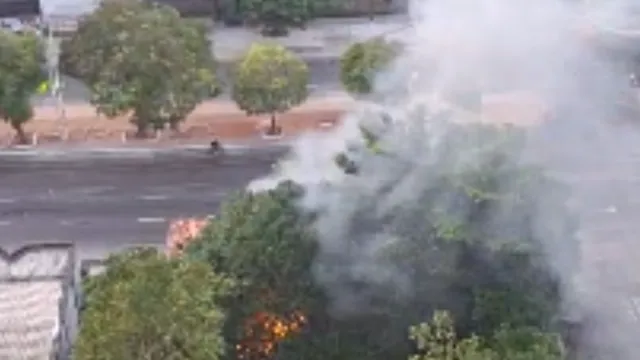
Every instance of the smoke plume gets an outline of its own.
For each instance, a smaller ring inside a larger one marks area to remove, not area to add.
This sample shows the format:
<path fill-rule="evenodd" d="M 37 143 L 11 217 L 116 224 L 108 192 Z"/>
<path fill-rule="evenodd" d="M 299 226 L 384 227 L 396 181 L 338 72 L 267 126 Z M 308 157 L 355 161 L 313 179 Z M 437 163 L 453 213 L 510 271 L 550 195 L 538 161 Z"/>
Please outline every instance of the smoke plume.
<path fill-rule="evenodd" d="M 356 278 L 400 298 L 411 292 L 411 285 L 407 277 L 394 264 L 381 261 L 375 254 L 395 239 L 384 236 L 380 226 L 354 223 L 355 215 L 364 210 L 381 222 L 391 213 L 416 205 L 416 195 L 430 187 L 431 171 L 441 160 L 438 151 L 447 128 L 435 116 L 425 117 L 423 112 L 452 114 L 453 121 L 507 122 L 530 128 L 523 160 L 539 162 L 572 185 L 574 197 L 571 204 L 584 221 L 606 203 L 615 190 L 621 199 L 627 195 L 618 182 L 631 170 L 631 164 L 611 161 L 627 156 L 639 138 L 634 129 L 620 125 L 620 101 L 626 98 L 629 89 L 626 68 L 593 40 L 593 25 L 620 28 L 626 10 L 618 5 L 596 8 L 575 2 L 556 0 L 415 0 L 411 5 L 411 27 L 401 34 L 392 34 L 405 45 L 401 56 L 377 77 L 374 101 L 363 102 L 344 117 L 343 125 L 329 134 L 307 136 L 296 142 L 290 156 L 283 160 L 274 173 L 251 184 L 252 189 L 270 188 L 280 181 L 290 179 L 302 184 L 307 191 L 302 206 L 319 214 L 316 224 L 321 243 L 321 253 L 342 254 L 340 263 L 325 263 L 320 255 L 317 266 L 317 278 L 327 286 L 338 307 L 357 310 L 362 295 L 350 292 L 340 286 L 342 277 Z M 358 157 L 363 176 L 347 176 L 335 164 L 335 154 L 363 144 L 360 128 L 363 124 L 380 137 L 380 146 L 395 155 L 393 160 L 376 157 Z M 548 236 L 553 226 L 553 208 L 548 208 L 548 216 L 536 220 L 548 255 L 548 265 L 569 284 L 577 282 L 564 269 L 567 254 L 553 236 Z M 597 299 L 579 304 L 600 322 L 612 324 L 610 307 Z M 483 94 L 479 114 L 452 99 L 467 92 Z M 384 125 L 388 116 L 400 124 L 388 132 Z M 368 240 L 354 244 L 343 239 L 353 239 L 354 234 L 365 235 Z M 537 194 L 543 207 L 551 194 Z M 597 333 L 603 342 L 615 335 Z M 605 293 L 597 283 L 589 291 Z M 621 354 L 616 359 L 631 359 L 633 354 Z M 604 235 L 592 241 L 607 241 Z M 598 178 L 601 182 L 580 180 Z"/>

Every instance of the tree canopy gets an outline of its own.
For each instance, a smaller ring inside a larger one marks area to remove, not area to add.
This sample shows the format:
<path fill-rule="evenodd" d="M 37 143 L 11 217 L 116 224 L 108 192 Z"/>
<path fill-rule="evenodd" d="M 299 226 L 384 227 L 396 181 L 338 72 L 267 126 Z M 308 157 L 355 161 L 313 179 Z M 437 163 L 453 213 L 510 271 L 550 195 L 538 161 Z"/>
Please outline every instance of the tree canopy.
<path fill-rule="evenodd" d="M 74 360 L 93 359 L 115 360 L 132 359 L 164 360 L 169 359 L 198 360 L 222 359 L 225 348 L 222 330 L 224 323 L 224 314 L 217 304 L 233 292 L 234 283 L 225 277 L 214 274 L 206 264 L 182 259 L 169 259 L 154 249 L 138 249 L 112 256 L 107 261 L 104 273 L 87 278 L 84 287 L 85 303 L 80 330 L 73 353 Z"/>
<path fill-rule="evenodd" d="M 511 330 L 507 328 L 499 328 L 492 338 L 483 339 L 474 335 L 467 338 L 458 339 L 453 320 L 447 311 L 436 311 L 430 322 L 411 327 L 410 332 L 410 338 L 415 342 L 418 353 L 410 357 L 409 360 L 563 360 L 565 355 L 561 340 L 556 336 L 539 332 L 534 329 L 525 329 Z"/>
<path fill-rule="evenodd" d="M 276 125 L 276 114 L 284 112 L 306 100 L 308 93 L 307 87 L 309 79 L 309 71 L 307 65 L 293 53 L 282 46 L 277 44 L 254 44 L 238 62 L 235 67 L 233 85 L 232 97 L 239 107 L 249 115 L 266 114 L 271 115 L 271 133 L 277 132 Z"/>
<path fill-rule="evenodd" d="M 240 289 L 229 305 L 228 339 L 231 345 L 236 344 L 241 346 L 229 349 L 239 355 L 256 356 L 262 353 L 268 354 L 276 349 L 267 349 L 254 342 L 262 338 L 276 340 L 271 328 L 257 328 L 253 321 L 265 317 L 277 319 L 289 325 L 297 320 L 304 322 L 308 319 L 295 319 L 301 314 L 308 314 L 315 304 L 322 301 L 321 294 L 314 284 L 310 266 L 317 247 L 308 224 L 310 219 L 297 211 L 295 203 L 301 189 L 290 183 L 284 183 L 276 189 L 264 193 L 254 194 L 250 193 L 238 194 L 224 204 L 219 214 L 200 235 L 186 249 L 186 256 L 207 261 L 217 273 L 225 274 L 236 279 L 240 285 Z"/>
<path fill-rule="evenodd" d="M 42 44 L 36 34 L 29 32 L 18 34 L 5 30 L 0 30 L 0 117 L 14 128 L 21 143 L 27 143 L 26 135 L 23 128 L 24 124 L 33 117 L 33 109 L 31 103 L 31 96 L 35 94 L 41 84 L 46 78 L 46 74 L 43 69 L 44 61 L 44 50 Z"/>
<path fill-rule="evenodd" d="M 414 350 L 405 333 L 409 326 L 431 320 L 431 314 L 446 310 L 455 321 L 450 330 L 469 341 L 460 346 L 486 357 L 419 357 L 415 359 L 461 360 L 472 359 L 561 359 L 550 339 L 556 339 L 561 331 L 559 322 L 562 286 L 567 285 L 549 263 L 550 243 L 568 270 L 575 265 L 578 252 L 574 234 L 573 219 L 564 207 L 566 189 L 535 166 L 521 162 L 522 134 L 517 130 L 486 125 L 452 125 L 440 139 L 437 148 L 407 159 L 392 142 L 403 131 L 413 131 L 385 113 L 387 128 L 378 133 L 361 125 L 369 140 L 350 147 L 343 155 L 352 166 L 341 181 L 322 184 L 324 200 L 348 193 L 335 204 L 340 210 L 327 203 L 316 209 L 300 205 L 307 202 L 305 186 L 288 182 L 273 190 L 257 193 L 245 192 L 231 200 L 203 234 L 189 246 L 187 256 L 207 260 L 214 269 L 247 284 L 242 297 L 233 303 L 234 325 L 227 335 L 231 343 L 242 343 L 242 324 L 256 317 L 250 314 L 272 311 L 282 316 L 297 308 L 304 314 L 303 330 L 272 345 L 279 359 L 405 359 Z M 407 186 L 403 179 L 409 174 L 420 177 L 410 199 L 383 212 L 393 194 Z M 372 183 L 374 164 L 378 169 L 387 167 L 395 169 Z M 517 340 L 509 337 L 522 335 L 532 346 L 515 351 Z M 326 217 L 327 213 L 342 214 L 330 230 Z M 413 146 L 407 140 L 402 146 Z"/>
<path fill-rule="evenodd" d="M 110 117 L 132 114 L 131 120 L 136 126 L 140 137 L 151 127 L 158 129 L 168 124 L 175 128 L 203 100 L 220 93 L 216 80 L 214 59 L 206 31 L 203 25 L 181 18 L 176 9 L 161 5 L 152 5 L 145 1 L 104 1 L 97 10 L 81 21 L 76 32 L 70 39 L 63 41 L 61 54 L 63 70 L 82 79 L 92 89 L 92 102 L 100 112 Z"/>
<path fill-rule="evenodd" d="M 259 24 L 262 28 L 262 34 L 269 36 L 282 36 L 287 34 L 290 27 L 297 26 L 303 26 L 312 15 L 313 8 L 312 7 L 314 2 L 327 1 L 325 0 L 312 0 L 308 1 L 292 0 L 241 0 L 241 10 L 246 20 L 250 22 Z"/>
<path fill-rule="evenodd" d="M 377 74 L 392 62 L 399 50 L 398 46 L 381 38 L 377 38 L 367 41 L 353 44 L 345 51 L 340 60 L 340 78 L 343 85 L 348 92 L 359 95 L 370 94 L 373 90 L 373 83 Z"/>

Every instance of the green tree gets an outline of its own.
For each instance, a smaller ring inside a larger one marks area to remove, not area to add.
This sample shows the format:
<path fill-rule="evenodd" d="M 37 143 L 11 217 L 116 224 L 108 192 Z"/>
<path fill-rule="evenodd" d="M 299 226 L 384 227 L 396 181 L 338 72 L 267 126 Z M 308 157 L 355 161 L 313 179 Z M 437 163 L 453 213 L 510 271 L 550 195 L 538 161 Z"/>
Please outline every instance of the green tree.
<path fill-rule="evenodd" d="M 100 112 L 110 117 L 131 114 L 131 121 L 137 128 L 137 135 L 143 137 L 151 127 L 159 130 L 168 124 L 175 129 L 200 102 L 219 93 L 214 71 L 215 65 L 205 27 L 197 22 L 183 19 L 176 10 L 168 6 L 152 5 L 142 1 L 106 1 L 93 13 L 82 20 L 76 33 L 62 44 L 62 66 L 66 72 L 77 76 L 92 89 L 92 102 Z"/>
<path fill-rule="evenodd" d="M 234 75 L 232 97 L 241 109 L 250 115 L 269 114 L 271 118 L 270 134 L 280 133 L 276 123 L 276 114 L 285 112 L 291 108 L 300 104 L 305 101 L 308 95 L 307 87 L 309 79 L 309 73 L 307 65 L 294 54 L 282 46 L 274 44 L 254 44 L 236 65 Z"/>
<path fill-rule="evenodd" d="M 230 345 L 241 344 L 248 335 L 246 331 L 247 322 L 257 314 L 269 314 L 283 319 L 295 314 L 308 314 L 322 299 L 321 294 L 314 284 L 311 267 L 316 247 L 312 233 L 308 226 L 310 219 L 296 210 L 296 200 L 300 194 L 300 188 L 290 183 L 284 183 L 276 189 L 258 194 L 240 193 L 222 206 L 220 213 L 209 225 L 197 239 L 190 243 L 185 252 L 186 257 L 208 262 L 217 273 L 233 277 L 240 285 L 238 293 L 228 304 L 229 316 L 227 336 Z M 270 335 L 259 332 L 265 329 L 252 329 L 257 337 Z M 229 351 L 247 351 L 233 346 Z"/>
<path fill-rule="evenodd" d="M 163 360 L 168 359 L 199 360 L 221 359 L 225 348 L 221 331 L 225 318 L 217 304 L 233 292 L 234 283 L 228 279 L 214 274 L 206 264 L 182 259 L 170 259 L 156 250 L 141 248 L 112 256 L 106 261 L 106 272 L 87 278 L 84 287 L 86 306 L 81 314 L 81 326 L 73 354 L 74 360 L 93 359 L 115 360 L 136 359 Z"/>
<path fill-rule="evenodd" d="M 398 46 L 381 38 L 376 38 L 364 42 L 356 43 L 350 46 L 341 57 L 340 62 L 340 78 L 343 85 L 349 93 L 359 95 L 365 95 L 373 92 L 373 83 L 376 75 L 392 62 L 399 50 Z"/>
<path fill-rule="evenodd" d="M 250 22 L 259 24 L 262 28 L 262 34 L 268 36 L 283 36 L 287 34 L 290 27 L 297 26 L 303 26 L 309 19 L 312 15 L 312 2 L 320 0 L 241 0 L 241 10 L 246 20 Z"/>
<path fill-rule="evenodd" d="M 37 91 L 42 82 L 46 80 L 46 75 L 43 70 L 44 54 L 42 44 L 36 35 L 30 32 L 18 34 L 1 29 L 0 34 L 0 117 L 6 122 L 11 125 L 16 132 L 19 143 L 27 143 L 28 139 L 24 131 L 24 124 L 32 118 L 33 110 L 30 99 Z"/>
<path fill-rule="evenodd" d="M 532 329 L 509 329 L 505 328 L 499 329 L 493 337 L 488 339 L 483 339 L 473 335 L 467 338 L 460 339 L 457 336 L 453 321 L 449 313 L 445 311 L 436 311 L 430 323 L 424 323 L 410 328 L 410 337 L 415 343 L 418 354 L 411 356 L 409 360 L 561 360 L 565 359 L 561 343 L 557 335 L 551 334 L 545 334 Z"/>

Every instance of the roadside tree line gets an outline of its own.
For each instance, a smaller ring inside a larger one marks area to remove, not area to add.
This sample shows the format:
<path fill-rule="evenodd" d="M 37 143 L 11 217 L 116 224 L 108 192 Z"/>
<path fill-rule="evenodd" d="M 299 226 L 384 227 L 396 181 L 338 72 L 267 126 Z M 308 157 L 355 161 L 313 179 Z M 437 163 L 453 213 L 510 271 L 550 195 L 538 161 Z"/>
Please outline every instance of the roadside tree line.
<path fill-rule="evenodd" d="M 175 130 L 199 104 L 220 94 L 222 87 L 216 76 L 216 63 L 206 29 L 201 23 L 180 17 L 179 13 L 171 7 L 138 1 L 108 1 L 81 21 L 75 34 L 62 42 L 60 63 L 63 72 L 82 81 L 91 90 L 91 102 L 99 112 L 110 118 L 127 116 L 136 128 L 138 137 L 146 137 L 150 131 L 168 127 Z M 270 133 L 277 134 L 279 129 L 276 120 L 277 115 L 303 103 L 308 97 L 309 70 L 305 62 L 283 46 L 273 43 L 253 44 L 236 63 L 232 72 L 231 96 L 240 109 L 251 115 L 268 115 L 271 119 Z M 0 59 L 0 116 L 16 130 L 20 142 L 27 142 L 23 126 L 32 117 L 33 108 L 28 99 L 42 89 L 45 77 L 43 44 L 34 33 L 14 34 L 3 30 L 0 39 L 2 51 Z M 370 93 L 375 73 L 391 62 L 395 49 L 381 38 L 369 42 L 355 45 L 345 53 L 341 63 L 341 78 L 346 89 L 355 94 Z"/>
<path fill-rule="evenodd" d="M 481 125 L 452 125 L 433 152 L 439 161 L 421 162 L 419 157 L 408 167 L 421 166 L 429 185 L 415 190 L 413 206 L 399 208 L 381 220 L 371 208 L 350 215 L 353 226 L 338 243 L 353 245 L 328 253 L 319 240 L 316 212 L 298 206 L 306 190 L 301 184 L 286 180 L 274 189 L 257 192 L 242 191 L 228 199 L 202 232 L 178 254 L 166 255 L 154 249 L 138 249 L 109 257 L 103 274 L 90 277 L 84 283 L 85 303 L 73 360 L 170 359 L 196 360 L 233 359 L 456 360 L 566 360 L 570 352 L 561 319 L 563 281 L 546 265 L 544 241 L 557 241 L 567 270 L 576 268 L 578 252 L 573 219 L 565 207 L 566 189 L 535 167 L 519 162 L 522 142 L 520 130 Z M 374 239 L 361 234 L 374 234 L 388 237 L 387 245 L 365 255 L 402 272 L 410 287 L 403 296 L 396 295 L 394 284 L 386 284 L 373 273 L 362 277 L 346 271 L 330 286 L 318 276 L 319 261 L 337 271 L 349 266 L 349 258 Z M 364 142 L 335 157 L 347 160 L 334 162 L 338 170 L 342 168 L 345 181 L 367 181 L 367 172 L 359 170 L 362 161 L 402 163 L 391 149 L 386 148 L 363 126 Z M 350 311 L 336 312 L 334 287 L 344 294 L 358 294 Z M 404 183 L 392 179 L 366 201 L 372 201 L 400 189 Z M 543 217 L 553 217 L 552 226 L 542 230 L 537 222 Z M 330 190 L 342 185 L 327 180 L 325 189 Z M 550 201 L 541 207 L 539 194 Z M 393 121 L 385 131 L 393 131 Z"/>
<path fill-rule="evenodd" d="M 290 28 L 304 28 L 309 20 L 319 17 L 328 16 L 332 17 L 357 16 L 368 15 L 371 20 L 377 14 L 390 12 L 394 7 L 391 0 L 219 0 L 215 1 L 218 5 L 217 10 L 221 12 L 216 16 L 229 25 L 242 25 L 259 27 L 262 33 L 267 36 L 279 36 L 286 35 Z"/>

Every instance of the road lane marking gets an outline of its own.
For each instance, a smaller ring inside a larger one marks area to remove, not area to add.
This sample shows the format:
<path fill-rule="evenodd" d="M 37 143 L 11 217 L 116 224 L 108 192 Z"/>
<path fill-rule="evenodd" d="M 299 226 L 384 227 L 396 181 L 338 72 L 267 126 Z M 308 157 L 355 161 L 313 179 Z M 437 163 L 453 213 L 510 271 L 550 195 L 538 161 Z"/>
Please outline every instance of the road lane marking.
<path fill-rule="evenodd" d="M 144 195 L 139 197 L 141 198 L 139 199 L 150 201 L 166 200 L 169 198 L 165 195 Z"/>
<path fill-rule="evenodd" d="M 137 220 L 138 223 L 162 223 L 166 222 L 166 219 L 161 217 L 139 217 Z"/>
<path fill-rule="evenodd" d="M 0 198 L 0 204 L 8 204 L 15 203 L 16 201 L 15 199 L 7 198 Z"/>
<path fill-rule="evenodd" d="M 72 221 L 66 220 L 62 220 L 58 223 L 60 223 L 60 225 L 65 226 L 71 226 L 75 223 Z"/>
<path fill-rule="evenodd" d="M 628 300 L 630 300 L 630 312 L 633 318 L 633 320 L 638 321 L 640 320 L 640 298 L 636 297 L 632 297 Z"/>
<path fill-rule="evenodd" d="M 0 221 L 0 226 L 7 226 L 11 225 L 11 221 Z"/>
<path fill-rule="evenodd" d="M 109 191 L 111 191 L 117 189 L 113 186 L 87 186 L 79 189 L 77 190 L 81 193 L 87 195 L 94 195 L 103 193 Z"/>

